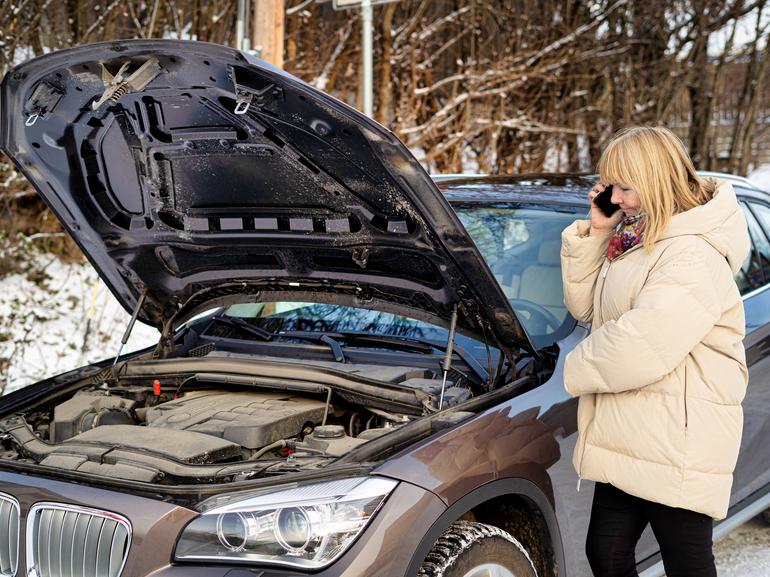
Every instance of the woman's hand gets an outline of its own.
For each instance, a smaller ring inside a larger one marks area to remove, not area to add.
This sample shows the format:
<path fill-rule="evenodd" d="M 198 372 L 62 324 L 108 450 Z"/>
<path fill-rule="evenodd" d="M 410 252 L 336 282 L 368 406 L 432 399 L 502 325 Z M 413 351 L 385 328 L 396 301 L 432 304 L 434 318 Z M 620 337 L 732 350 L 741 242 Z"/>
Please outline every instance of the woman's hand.
<path fill-rule="evenodd" d="M 611 217 L 607 217 L 596 204 L 592 200 L 605 189 L 605 184 L 601 183 L 597 183 L 588 194 L 587 198 L 591 201 L 591 210 L 590 214 L 591 224 L 591 233 L 600 234 L 609 232 L 614 230 L 623 217 L 622 210 L 617 210 Z"/>

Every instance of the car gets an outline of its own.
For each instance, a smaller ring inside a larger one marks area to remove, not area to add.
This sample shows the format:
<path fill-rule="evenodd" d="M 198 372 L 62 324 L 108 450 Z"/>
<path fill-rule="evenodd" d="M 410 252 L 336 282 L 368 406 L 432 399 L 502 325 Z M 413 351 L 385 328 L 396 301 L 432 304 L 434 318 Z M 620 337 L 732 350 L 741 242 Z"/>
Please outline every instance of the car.
<path fill-rule="evenodd" d="M 0 575 L 112 577 L 464 576 L 590 576 L 584 552 L 593 483 L 578 491 L 571 459 L 577 435 L 577 398 L 570 398 L 563 385 L 563 357 L 590 333 L 564 307 L 560 268 L 560 232 L 576 218 L 586 218 L 592 175 L 431 178 L 396 137 L 374 121 L 287 73 L 229 47 L 174 40 L 132 40 L 87 45 L 48 54 L 15 67 L 2 81 L 1 147 L 33 185 L 131 316 L 123 342 L 137 319 L 161 330 L 158 345 L 73 370 L 10 393 L 0 402 L 0 549 Z M 770 506 L 770 386 L 770 194 L 736 183 L 755 245 L 738 278 L 747 317 L 746 351 L 751 373 L 743 438 L 728 517 L 714 526 L 717 537 Z M 663 573 L 658 547 L 648 528 L 638 545 L 638 569 L 647 577 Z"/>

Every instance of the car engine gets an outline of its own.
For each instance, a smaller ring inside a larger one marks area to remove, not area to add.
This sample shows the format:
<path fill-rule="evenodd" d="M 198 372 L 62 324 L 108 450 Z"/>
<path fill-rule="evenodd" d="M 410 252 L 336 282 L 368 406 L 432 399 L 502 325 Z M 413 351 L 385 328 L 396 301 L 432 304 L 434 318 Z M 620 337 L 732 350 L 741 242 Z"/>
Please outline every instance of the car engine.
<path fill-rule="evenodd" d="M 322 467 L 351 450 L 423 416 L 419 403 L 405 412 L 382 409 L 384 401 L 361 402 L 342 391 L 319 385 L 315 388 L 326 395 L 294 390 L 278 390 L 269 386 L 245 388 L 231 385 L 233 378 L 207 380 L 178 374 L 172 386 L 161 386 L 157 379 L 152 387 L 127 381 L 84 386 L 66 398 L 28 413 L 0 419 L 0 458 L 35 463 L 43 466 L 125 480 L 159 484 L 179 484 L 220 483 Z M 427 408 L 440 386 L 440 380 L 391 368 L 388 376 L 398 382 L 399 392 L 410 390 Z M 459 403 L 471 396 L 471 391 L 449 382 L 445 392 L 446 407 Z M 193 379 L 196 385 L 182 388 Z"/>

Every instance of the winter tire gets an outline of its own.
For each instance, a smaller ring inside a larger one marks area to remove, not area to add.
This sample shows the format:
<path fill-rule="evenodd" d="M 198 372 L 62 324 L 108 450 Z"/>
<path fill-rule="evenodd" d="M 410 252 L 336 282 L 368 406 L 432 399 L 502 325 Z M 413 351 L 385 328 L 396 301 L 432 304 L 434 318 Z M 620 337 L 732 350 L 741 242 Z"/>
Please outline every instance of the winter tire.
<path fill-rule="evenodd" d="M 494 526 L 475 522 L 459 521 L 451 525 L 438 539 L 422 564 L 417 577 L 537 577 L 537 572 L 528 552 L 515 538 L 505 531 Z"/>

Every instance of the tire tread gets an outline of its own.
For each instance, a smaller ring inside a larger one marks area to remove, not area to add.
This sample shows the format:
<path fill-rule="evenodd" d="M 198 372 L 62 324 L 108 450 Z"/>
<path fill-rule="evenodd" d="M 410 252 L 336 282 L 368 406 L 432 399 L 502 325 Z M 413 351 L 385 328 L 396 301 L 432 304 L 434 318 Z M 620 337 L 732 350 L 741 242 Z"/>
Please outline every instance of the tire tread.
<path fill-rule="evenodd" d="M 442 577 L 448 568 L 452 566 L 456 559 L 478 541 L 489 538 L 500 538 L 514 545 L 530 563 L 533 574 L 537 577 L 537 572 L 528 552 L 519 541 L 507 532 L 497 527 L 481 523 L 468 521 L 458 521 L 449 526 L 435 543 L 422 565 L 416 577 Z"/>

